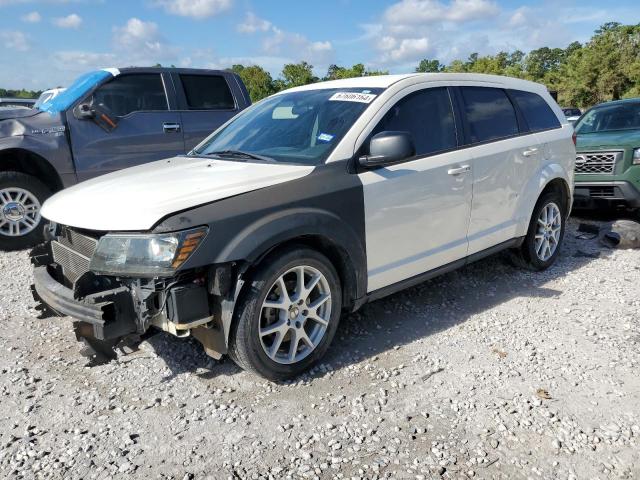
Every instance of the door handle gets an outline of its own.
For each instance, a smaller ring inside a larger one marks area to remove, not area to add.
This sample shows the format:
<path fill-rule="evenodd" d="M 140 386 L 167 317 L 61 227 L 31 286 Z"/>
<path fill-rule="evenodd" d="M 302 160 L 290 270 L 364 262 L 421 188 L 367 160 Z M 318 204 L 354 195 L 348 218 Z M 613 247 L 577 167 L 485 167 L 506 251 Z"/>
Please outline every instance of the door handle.
<path fill-rule="evenodd" d="M 450 175 L 458 175 L 464 173 L 470 172 L 472 170 L 471 169 L 470 165 L 463 165 L 463 166 L 456 168 L 451 168 L 446 172 Z"/>
<path fill-rule="evenodd" d="M 522 154 L 523 156 L 528 157 L 535 155 L 538 151 L 538 148 L 532 147 L 528 149 L 523 151 Z"/>
<path fill-rule="evenodd" d="M 176 132 L 180 132 L 182 126 L 178 123 L 165 123 L 167 122 L 163 123 L 163 130 L 165 133 Z"/>

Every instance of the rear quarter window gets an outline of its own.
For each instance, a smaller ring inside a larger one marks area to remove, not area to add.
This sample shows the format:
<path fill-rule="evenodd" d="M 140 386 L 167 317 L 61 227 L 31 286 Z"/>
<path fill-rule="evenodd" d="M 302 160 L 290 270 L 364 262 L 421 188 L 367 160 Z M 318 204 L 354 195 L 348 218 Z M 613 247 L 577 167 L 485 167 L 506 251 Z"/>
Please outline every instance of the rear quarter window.
<path fill-rule="evenodd" d="M 515 102 L 517 103 L 531 131 L 539 131 L 557 128 L 560 128 L 560 122 L 549 105 L 540 95 L 530 92 L 515 90 L 511 90 L 510 93 Z"/>
<path fill-rule="evenodd" d="M 187 106 L 191 110 L 230 110 L 235 108 L 235 102 L 233 96 L 225 78 L 221 76 L 207 75 L 189 75 L 181 74 L 180 77 L 184 90 Z"/>

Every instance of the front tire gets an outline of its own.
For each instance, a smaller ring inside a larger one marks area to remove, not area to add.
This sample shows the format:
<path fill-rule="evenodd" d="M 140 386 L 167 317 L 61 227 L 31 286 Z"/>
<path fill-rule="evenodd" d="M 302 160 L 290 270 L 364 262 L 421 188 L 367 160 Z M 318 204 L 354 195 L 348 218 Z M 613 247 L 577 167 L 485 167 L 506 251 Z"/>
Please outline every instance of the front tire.
<path fill-rule="evenodd" d="M 41 207 L 44 202 L 52 193 L 41 181 L 32 176 L 18 172 L 0 172 L 0 250 L 15 250 L 29 248 L 43 241 L 43 222 L 40 212 Z"/>
<path fill-rule="evenodd" d="M 322 254 L 303 246 L 294 246 L 266 258 L 253 276 L 246 292 L 242 295 L 236 308 L 229 343 L 229 355 L 240 367 L 273 381 L 282 381 L 296 377 L 316 363 L 324 355 L 332 340 L 339 322 L 342 304 L 340 280 L 331 262 Z"/>
<path fill-rule="evenodd" d="M 513 263 L 520 267 L 534 271 L 542 271 L 550 267 L 556 260 L 560 250 L 564 236 L 566 220 L 566 203 L 558 192 L 549 192 L 540 197 L 534 208 L 527 234 L 520 248 L 511 252 Z"/>

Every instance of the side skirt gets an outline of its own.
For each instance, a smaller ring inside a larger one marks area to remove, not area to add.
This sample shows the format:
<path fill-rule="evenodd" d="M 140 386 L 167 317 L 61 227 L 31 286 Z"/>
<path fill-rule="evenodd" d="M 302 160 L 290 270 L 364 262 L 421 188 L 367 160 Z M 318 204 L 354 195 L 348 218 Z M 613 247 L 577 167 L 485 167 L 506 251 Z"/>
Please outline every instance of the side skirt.
<path fill-rule="evenodd" d="M 517 237 L 476 253 L 464 258 L 450 263 L 437 268 L 393 284 L 371 292 L 364 297 L 356 301 L 354 305 L 353 311 L 357 310 L 366 303 L 377 300 L 411 287 L 431 279 L 492 255 L 506 249 L 519 247 L 524 240 L 524 237 Z"/>

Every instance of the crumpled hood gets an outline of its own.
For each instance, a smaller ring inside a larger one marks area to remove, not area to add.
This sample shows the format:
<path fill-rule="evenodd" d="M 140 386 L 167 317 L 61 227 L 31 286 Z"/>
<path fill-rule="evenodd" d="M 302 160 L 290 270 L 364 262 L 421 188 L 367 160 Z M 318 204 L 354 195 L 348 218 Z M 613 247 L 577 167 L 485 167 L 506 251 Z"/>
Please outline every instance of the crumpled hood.
<path fill-rule="evenodd" d="M 194 157 L 180 156 L 177 157 L 119 171 L 87 181 L 57 193 L 45 202 L 41 213 L 46 219 L 64 225 L 85 229 L 103 231 L 142 231 L 151 229 L 157 222 L 168 215 L 218 200 L 303 177 L 312 171 L 314 167 L 297 165 L 227 161 Z"/>
<path fill-rule="evenodd" d="M 603 132 L 584 134 L 578 134 L 576 138 L 576 146 L 578 152 L 604 148 L 609 149 L 615 148 L 619 149 L 624 148 L 635 148 L 640 147 L 640 130 L 628 130 L 624 131 L 619 131 Z"/>

